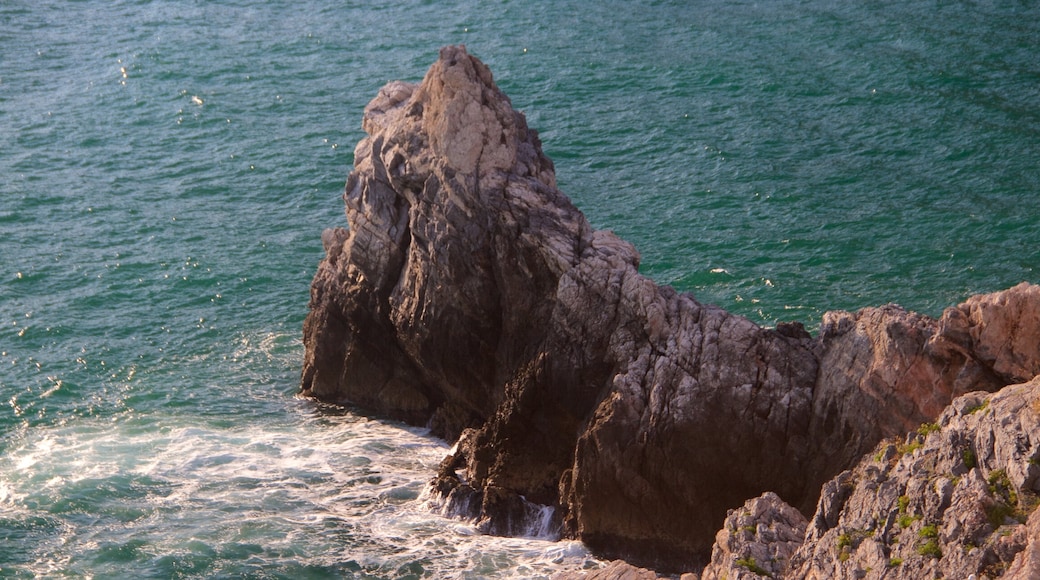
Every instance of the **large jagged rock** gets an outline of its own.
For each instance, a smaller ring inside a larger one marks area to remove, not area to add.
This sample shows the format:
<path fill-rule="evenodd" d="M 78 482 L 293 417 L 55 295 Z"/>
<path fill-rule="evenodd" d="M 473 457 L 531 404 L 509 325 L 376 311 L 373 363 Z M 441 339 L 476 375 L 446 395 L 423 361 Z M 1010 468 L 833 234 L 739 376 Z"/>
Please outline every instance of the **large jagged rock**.
<path fill-rule="evenodd" d="M 504 399 L 503 386 L 529 359 L 548 320 L 557 278 L 577 261 L 578 240 L 592 236 L 581 214 L 555 189 L 552 163 L 542 154 L 537 137 L 492 82 L 490 70 L 459 48 L 448 48 L 420 86 L 390 82 L 365 109 L 363 127 L 370 135 L 359 143 L 344 197 L 350 229 L 327 230 L 322 237 L 327 254 L 312 284 L 311 311 L 304 325 L 306 348 L 302 392 L 326 400 L 348 402 L 412 422 L 433 421 L 436 432 L 449 438 L 489 417 Z"/>
<path fill-rule="evenodd" d="M 312 283 L 311 308 L 304 326 L 303 394 L 426 425 L 446 439 L 460 438 L 457 451 L 443 463 L 434 485 L 449 511 L 477 518 L 485 532 L 520 535 L 552 505 L 559 533 L 580 538 L 599 553 L 673 570 L 688 570 L 703 562 L 727 510 L 769 489 L 809 513 L 825 480 L 851 465 L 883 437 L 897 435 L 935 416 L 955 396 L 973 390 L 993 390 L 1038 368 L 1040 287 L 1025 285 L 951 309 L 938 321 L 891 306 L 825 316 L 820 336 L 814 339 L 796 322 L 769 329 L 641 277 L 637 250 L 608 231 L 595 231 L 555 184 L 554 170 L 535 134 L 494 83 L 487 67 L 460 47 L 446 47 L 419 85 L 390 82 L 365 109 L 363 127 L 368 134 L 358 145 L 344 197 L 349 228 L 328 230 L 321 236 L 327 253 Z"/>
<path fill-rule="evenodd" d="M 1040 578 L 1040 465 L 1040 376 L 1027 383 L 1008 387 L 993 395 L 977 392 L 960 397 L 933 423 L 925 424 L 903 442 L 888 441 L 878 445 L 876 454 L 863 458 L 854 469 L 843 472 L 825 485 L 815 514 L 808 524 L 775 516 L 793 508 L 768 495 L 749 502 L 748 506 L 765 505 L 769 508 L 745 508 L 740 522 L 726 520 L 730 527 L 748 531 L 720 531 L 704 579 L 766 576 L 778 579 L 841 579 L 914 580 L 922 578 L 1010 578 L 1028 580 Z M 801 524 L 805 536 L 792 541 Z M 732 535 L 743 533 L 743 542 L 733 542 Z"/>

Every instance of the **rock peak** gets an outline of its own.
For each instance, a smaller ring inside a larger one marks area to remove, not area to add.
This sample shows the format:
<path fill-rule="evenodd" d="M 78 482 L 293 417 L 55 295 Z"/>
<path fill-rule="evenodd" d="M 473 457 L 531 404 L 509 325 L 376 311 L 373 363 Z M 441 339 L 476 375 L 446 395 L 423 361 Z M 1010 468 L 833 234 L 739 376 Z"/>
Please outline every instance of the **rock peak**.
<path fill-rule="evenodd" d="M 416 96 L 423 106 L 423 128 L 429 137 L 431 150 L 457 171 L 467 174 L 510 170 L 515 162 L 519 115 L 512 109 L 510 101 L 497 87 L 487 66 L 467 53 L 464 46 L 450 46 L 442 49 L 438 61 L 429 69 Z"/>
<path fill-rule="evenodd" d="M 526 136 L 527 128 L 522 114 L 514 110 L 509 99 L 495 84 L 490 69 L 478 59 L 468 54 L 463 45 L 442 47 L 438 60 L 432 65 L 419 85 L 396 82 L 388 84 L 366 109 L 363 126 L 368 133 L 407 134 L 412 132 L 404 127 L 418 118 L 421 139 L 415 148 L 423 148 L 445 168 L 454 173 L 481 181 L 493 178 L 496 173 L 511 171 L 515 168 L 518 148 Z"/>

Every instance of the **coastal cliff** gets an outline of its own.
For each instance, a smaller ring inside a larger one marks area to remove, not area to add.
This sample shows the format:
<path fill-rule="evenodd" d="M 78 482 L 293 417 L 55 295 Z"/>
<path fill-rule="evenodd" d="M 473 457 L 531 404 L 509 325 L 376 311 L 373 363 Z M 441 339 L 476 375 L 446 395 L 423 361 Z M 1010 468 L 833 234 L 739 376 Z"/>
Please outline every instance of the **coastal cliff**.
<path fill-rule="evenodd" d="M 350 405 L 431 428 L 436 435 L 459 442 L 432 483 L 447 512 L 476 519 L 486 533 L 520 534 L 552 507 L 551 527 L 557 535 L 579 538 L 599 554 L 667 570 L 690 570 L 704 565 L 728 511 L 766 492 L 805 515 L 817 506 L 825 482 L 858 464 L 883 438 L 900 437 L 937 418 L 957 396 L 1027 381 L 1040 372 L 1040 287 L 1023 284 L 999 293 L 974 297 L 934 319 L 892 306 L 826 314 L 816 338 L 795 322 L 769 329 L 642 277 L 636 249 L 610 232 L 594 230 L 556 185 L 553 164 L 542 152 L 538 137 L 493 81 L 490 70 L 461 47 L 445 47 L 420 84 L 392 82 L 365 108 L 363 126 L 368 135 L 358 144 L 344 197 L 349 228 L 328 229 L 322 236 L 326 254 L 312 283 L 310 311 L 304 325 L 305 355 L 301 393 L 322 400 Z"/>
<path fill-rule="evenodd" d="M 755 580 L 763 578 L 798 580 L 917 580 L 923 578 L 998 578 L 1032 580 L 1040 577 L 1040 513 L 1037 481 L 1040 477 L 1040 377 L 993 394 L 972 392 L 956 399 L 934 422 L 924 424 L 904 438 L 885 440 L 850 469 L 824 484 L 815 514 L 808 518 L 769 491 L 730 511 L 716 537 L 710 562 L 701 573 L 700 580 Z M 553 580 L 657 580 L 658 574 L 616 561 L 599 571 L 560 573 Z"/>

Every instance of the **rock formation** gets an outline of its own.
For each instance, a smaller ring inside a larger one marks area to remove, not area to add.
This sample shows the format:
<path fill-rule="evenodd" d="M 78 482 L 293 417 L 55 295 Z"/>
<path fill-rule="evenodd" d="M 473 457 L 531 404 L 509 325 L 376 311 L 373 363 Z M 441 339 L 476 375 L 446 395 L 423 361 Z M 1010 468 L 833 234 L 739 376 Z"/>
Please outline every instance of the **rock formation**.
<path fill-rule="evenodd" d="M 800 512 L 784 502 L 775 493 L 767 492 L 761 496 L 747 501 L 741 508 L 730 510 L 721 530 L 717 533 L 711 561 L 702 573 L 701 580 L 749 580 L 764 577 L 778 578 L 787 570 L 792 555 L 802 546 L 808 521 Z"/>
<path fill-rule="evenodd" d="M 903 441 L 887 440 L 851 470 L 843 472 L 824 485 L 816 513 L 808 522 L 770 493 L 747 503 L 743 510 L 733 510 L 718 535 L 711 562 L 701 580 L 721 578 L 859 579 L 914 580 L 921 578 L 1011 578 L 1030 580 L 1040 577 L 1040 461 L 1040 376 L 1027 383 L 1008 387 L 994 395 L 978 392 L 959 397 L 934 423 L 926 423 Z"/>
<path fill-rule="evenodd" d="M 478 519 L 486 532 L 522 534 L 542 505 L 555 507 L 558 533 L 579 538 L 599 553 L 669 570 L 688 570 L 703 564 L 727 510 L 768 490 L 807 514 L 815 505 L 823 482 L 853 465 L 882 438 L 901 435 L 936 417 L 954 397 L 970 391 L 991 391 L 1040 373 L 1040 287 L 1023 284 L 1002 293 L 976 297 L 934 319 L 891 306 L 827 314 L 815 339 L 796 322 L 769 329 L 640 276 L 637 250 L 608 231 L 595 231 L 555 184 L 553 163 L 543 155 L 537 136 L 494 83 L 487 67 L 460 47 L 446 47 L 419 85 L 390 82 L 365 109 L 363 127 L 368 134 L 358 145 L 344 196 L 349 229 L 329 229 L 321 236 L 327 253 L 314 279 L 304 333 L 303 394 L 430 426 L 434 433 L 460 444 L 442 465 L 434 485 L 450 511 Z"/>

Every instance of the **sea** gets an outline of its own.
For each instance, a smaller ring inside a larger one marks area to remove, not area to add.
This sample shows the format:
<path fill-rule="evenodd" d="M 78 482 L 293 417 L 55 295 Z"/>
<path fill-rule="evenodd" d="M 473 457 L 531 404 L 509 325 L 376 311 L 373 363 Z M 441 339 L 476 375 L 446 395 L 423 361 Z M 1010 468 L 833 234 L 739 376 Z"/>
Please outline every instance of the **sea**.
<path fill-rule="evenodd" d="M 356 2 L 351 0 L 0 0 L 0 578 L 547 578 L 557 571 L 595 568 L 601 563 L 580 544 L 535 528 L 525 538 L 488 538 L 468 522 L 443 515 L 424 491 L 436 465 L 452 446 L 418 428 L 297 397 L 310 283 L 322 255 L 321 230 L 346 224 L 341 197 L 366 103 L 390 80 L 419 81 L 444 44 L 462 44 L 491 67 L 499 84 L 540 135 L 563 190 L 597 228 L 610 229 L 639 248 L 645 275 L 768 326 L 798 320 L 815 333 L 824 312 L 890 303 L 934 316 L 971 295 L 1040 280 L 1040 4 L 1032 0 L 722 0 Z"/>

